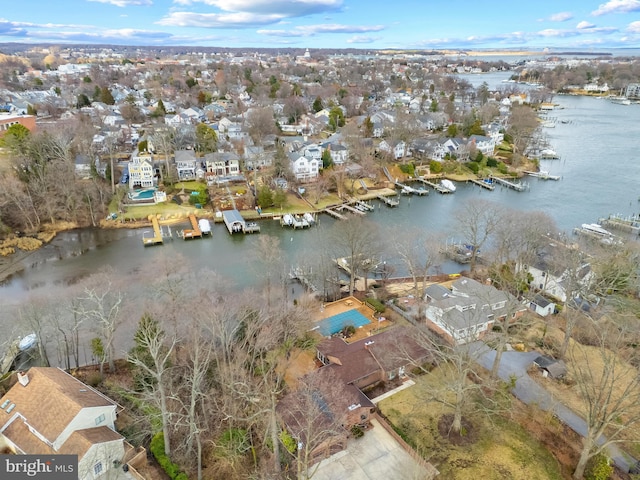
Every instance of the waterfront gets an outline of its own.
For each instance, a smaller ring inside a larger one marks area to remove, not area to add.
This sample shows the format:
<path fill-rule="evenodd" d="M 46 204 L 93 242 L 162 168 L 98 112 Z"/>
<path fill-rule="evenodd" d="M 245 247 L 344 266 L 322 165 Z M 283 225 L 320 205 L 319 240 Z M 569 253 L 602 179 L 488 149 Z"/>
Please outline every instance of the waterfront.
<path fill-rule="evenodd" d="M 540 210 L 549 213 L 562 231 L 569 232 L 578 224 L 595 222 L 600 217 L 618 213 L 627 215 L 639 212 L 637 181 L 640 176 L 640 164 L 635 147 L 640 121 L 640 105 L 618 105 L 602 99 L 580 97 L 556 96 L 553 100 L 561 106 L 547 115 L 554 121 L 555 128 L 545 128 L 544 133 L 550 145 L 560 156 L 560 160 L 542 160 L 542 169 L 563 178 L 556 183 L 529 177 L 530 190 L 519 192 L 500 187 L 490 192 L 470 184 L 459 184 L 455 194 L 443 195 L 432 192 L 426 197 L 400 197 L 400 207 L 389 209 L 375 201 L 376 210 L 368 215 L 382 230 L 400 232 L 416 227 L 428 232 L 454 237 L 452 217 L 465 203 L 481 198 L 524 211 Z M 173 257 L 180 254 L 191 269 L 209 268 L 236 284 L 239 288 L 255 286 L 259 281 L 252 263 L 259 235 L 229 235 L 221 224 L 214 226 L 212 238 L 186 242 L 178 239 L 158 247 L 144 248 L 141 240 L 144 232 L 151 229 L 108 231 L 85 230 L 61 233 L 53 242 L 24 260 L 24 270 L 3 283 L 0 289 L 0 323 L 11 321 L 9 305 L 16 305 L 33 295 L 52 293 L 109 264 L 119 274 L 135 277 L 135 273 L 148 265 L 156 263 L 161 256 Z M 295 266 L 305 253 L 325 243 L 327 230 L 336 221 L 324 214 L 318 227 L 296 231 L 281 228 L 278 222 L 268 219 L 261 223 L 262 234 L 277 235 L 288 262 Z M 491 84 L 509 76 L 508 71 L 497 74 L 471 76 L 480 84 L 485 81 Z"/>

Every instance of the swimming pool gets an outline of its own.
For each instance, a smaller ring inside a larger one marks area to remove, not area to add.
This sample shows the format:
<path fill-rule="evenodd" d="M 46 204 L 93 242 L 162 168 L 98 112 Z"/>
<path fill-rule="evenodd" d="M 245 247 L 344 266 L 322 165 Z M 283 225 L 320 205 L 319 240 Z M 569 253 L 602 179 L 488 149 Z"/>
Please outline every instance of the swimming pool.
<path fill-rule="evenodd" d="M 350 310 L 325 319 L 318 323 L 318 330 L 321 335 L 326 336 L 330 336 L 341 331 L 345 327 L 351 325 L 357 328 L 369 324 L 370 320 L 366 317 L 356 310 Z"/>
<path fill-rule="evenodd" d="M 129 198 L 133 200 L 148 200 L 153 199 L 155 191 L 155 189 L 145 189 L 147 190 L 142 190 L 136 191 L 129 193 Z"/>

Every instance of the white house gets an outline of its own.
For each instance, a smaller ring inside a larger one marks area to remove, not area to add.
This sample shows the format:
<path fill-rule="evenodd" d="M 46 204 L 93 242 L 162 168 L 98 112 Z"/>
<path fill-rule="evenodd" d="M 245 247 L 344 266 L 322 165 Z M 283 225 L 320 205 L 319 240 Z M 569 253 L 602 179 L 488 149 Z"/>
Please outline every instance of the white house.
<path fill-rule="evenodd" d="M 379 150 L 392 155 L 395 160 L 397 160 L 406 156 L 409 156 L 409 151 L 407 145 L 404 141 L 392 141 L 382 140 L 378 146 Z"/>
<path fill-rule="evenodd" d="M 78 480 L 93 480 L 99 478 L 118 478 L 121 463 L 125 461 L 125 451 L 132 448 L 115 429 L 115 419 L 121 408 L 117 403 L 60 369 L 48 367 L 33 367 L 25 373 L 18 374 L 18 381 L 0 400 L 0 431 L 8 443 L 19 454 L 65 454 L 78 456 Z M 106 477 L 107 472 L 112 476 Z"/>
<path fill-rule="evenodd" d="M 289 156 L 292 173 L 293 173 L 298 181 L 305 182 L 311 181 L 318 178 L 321 161 L 322 160 L 312 159 L 298 153 L 291 153 Z"/>
<path fill-rule="evenodd" d="M 494 138 L 488 136 L 478 135 L 471 135 L 468 140 L 468 145 L 471 150 L 473 146 L 485 156 L 492 156 L 494 153 L 496 144 Z"/>

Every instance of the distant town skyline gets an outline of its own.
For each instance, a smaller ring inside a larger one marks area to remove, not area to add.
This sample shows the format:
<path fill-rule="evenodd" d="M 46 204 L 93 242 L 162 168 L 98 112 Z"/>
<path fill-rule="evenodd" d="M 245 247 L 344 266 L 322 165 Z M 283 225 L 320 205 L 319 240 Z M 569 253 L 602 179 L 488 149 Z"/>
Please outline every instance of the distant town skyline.
<path fill-rule="evenodd" d="M 366 0 L 65 0 L 61 3 L 48 0 L 30 0 L 0 14 L 0 42 L 82 44 L 107 44 L 153 46 L 192 46 L 246 48 L 256 47 L 339 48 L 384 49 L 502 49 L 537 50 L 541 49 L 604 50 L 608 48 L 640 48 L 640 0 L 572 0 L 525 2 L 480 2 L 429 0 L 397 0 L 389 3 Z"/>

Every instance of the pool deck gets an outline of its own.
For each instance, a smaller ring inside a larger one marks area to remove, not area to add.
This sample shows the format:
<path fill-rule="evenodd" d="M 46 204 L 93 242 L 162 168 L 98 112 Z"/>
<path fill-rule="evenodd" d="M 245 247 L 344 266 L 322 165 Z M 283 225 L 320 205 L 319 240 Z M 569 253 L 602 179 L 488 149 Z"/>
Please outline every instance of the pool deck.
<path fill-rule="evenodd" d="M 391 325 L 391 321 L 384 319 L 379 321 L 375 316 L 375 311 L 370 307 L 354 297 L 348 297 L 338 301 L 325 304 L 313 315 L 313 321 L 318 322 L 347 311 L 356 310 L 365 317 L 370 320 L 370 323 L 356 329 L 356 333 L 345 341 L 349 343 L 365 338 L 369 336 L 379 329 L 383 329 Z"/>

